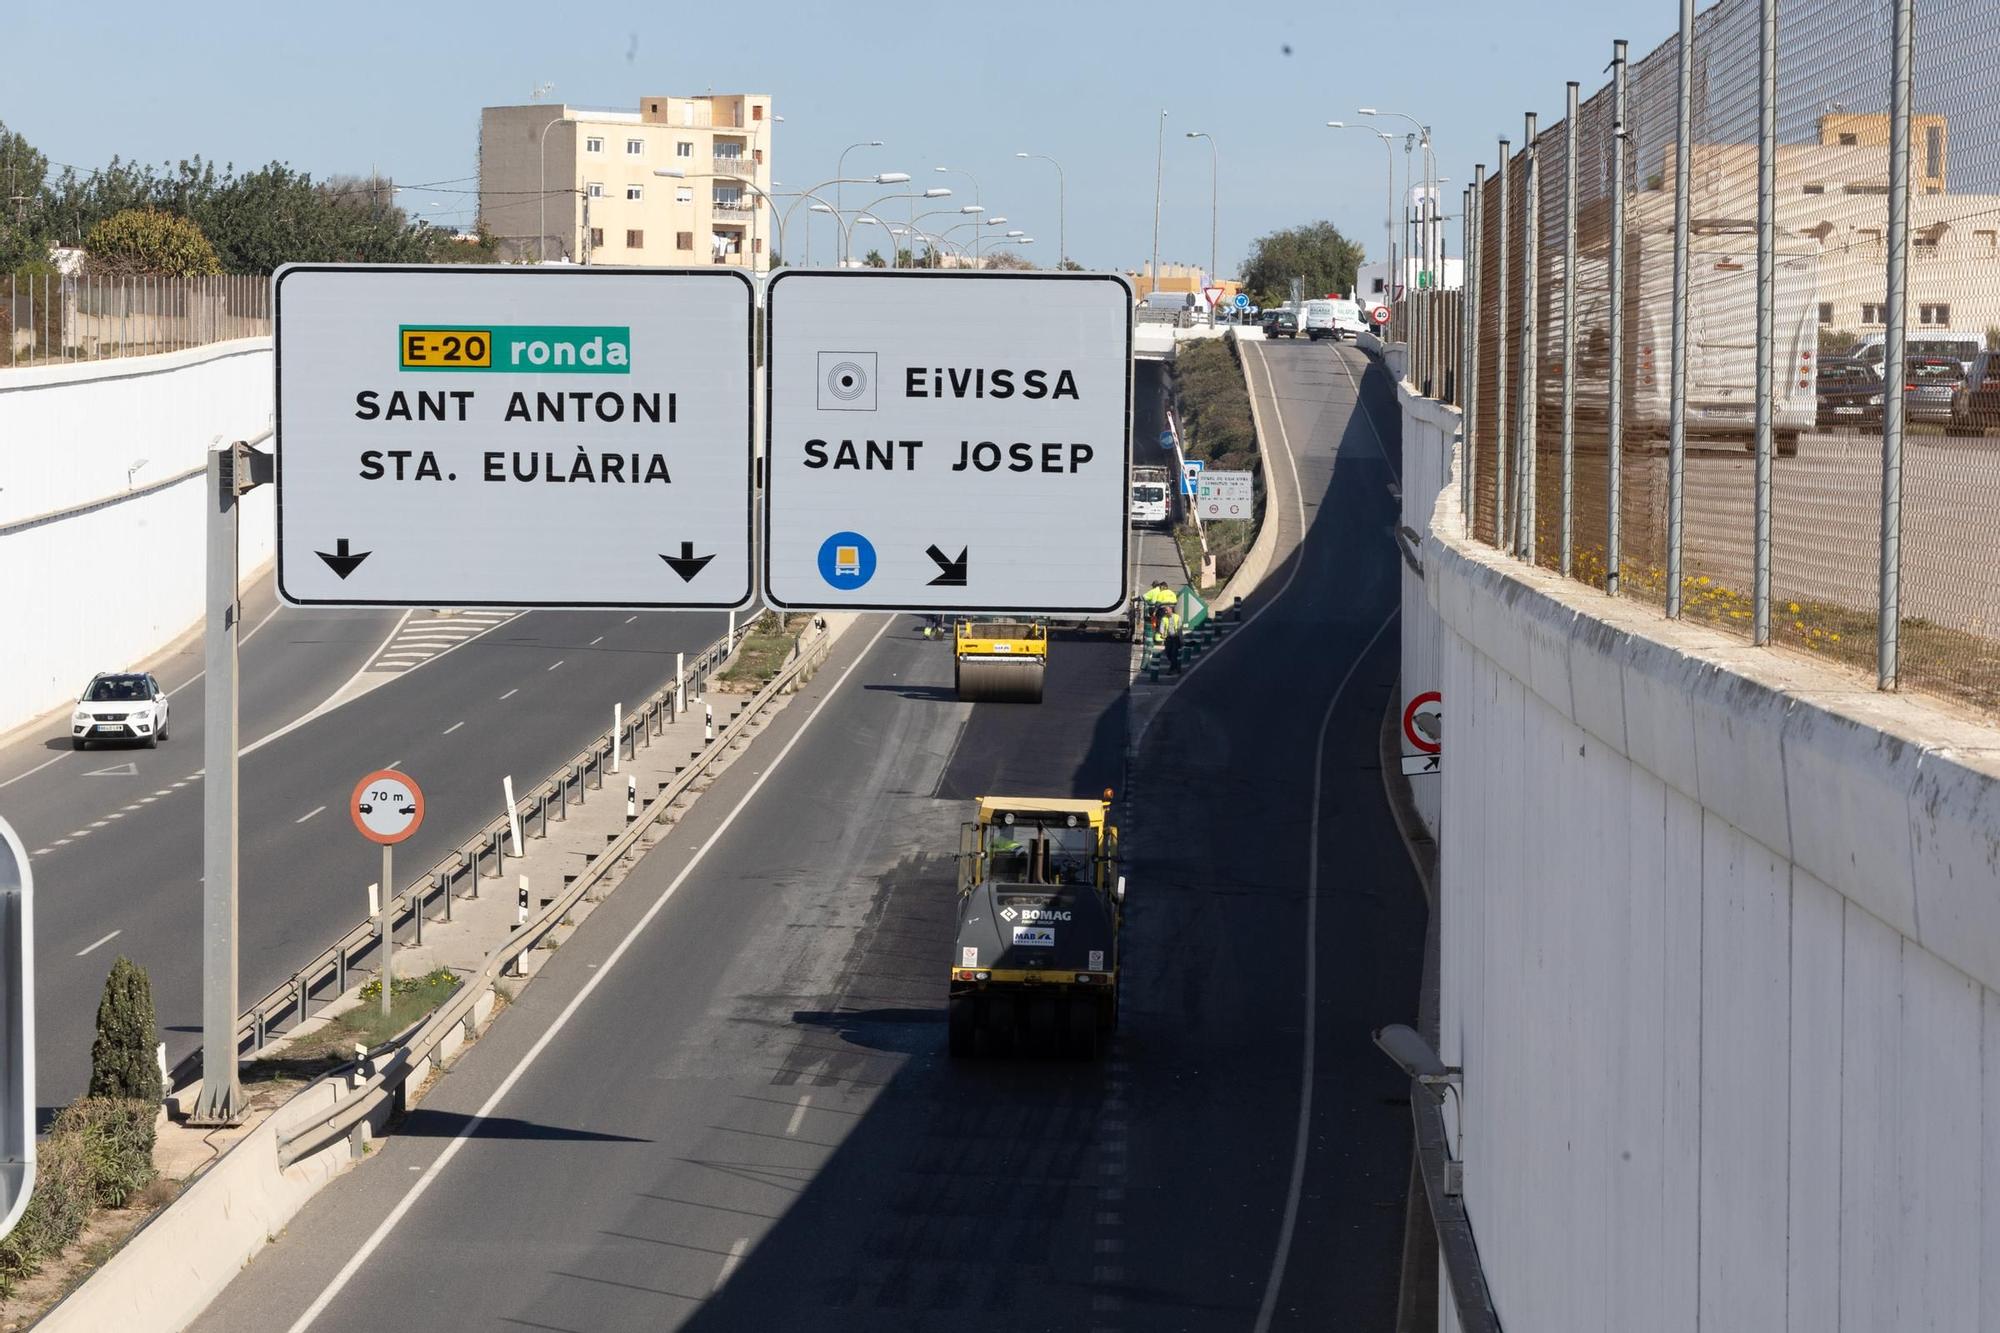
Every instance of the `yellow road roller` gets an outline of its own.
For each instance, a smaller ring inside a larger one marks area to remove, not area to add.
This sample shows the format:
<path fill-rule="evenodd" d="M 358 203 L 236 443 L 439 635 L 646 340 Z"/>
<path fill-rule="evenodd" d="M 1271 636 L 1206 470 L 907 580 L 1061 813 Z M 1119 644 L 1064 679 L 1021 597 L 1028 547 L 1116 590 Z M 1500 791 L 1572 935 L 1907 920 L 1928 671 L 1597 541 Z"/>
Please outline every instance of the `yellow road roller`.
<path fill-rule="evenodd" d="M 957 696 L 961 701 L 1039 703 L 1042 698 L 1048 639 L 1047 625 L 1031 620 L 960 620 L 956 625 L 954 678 Z"/>

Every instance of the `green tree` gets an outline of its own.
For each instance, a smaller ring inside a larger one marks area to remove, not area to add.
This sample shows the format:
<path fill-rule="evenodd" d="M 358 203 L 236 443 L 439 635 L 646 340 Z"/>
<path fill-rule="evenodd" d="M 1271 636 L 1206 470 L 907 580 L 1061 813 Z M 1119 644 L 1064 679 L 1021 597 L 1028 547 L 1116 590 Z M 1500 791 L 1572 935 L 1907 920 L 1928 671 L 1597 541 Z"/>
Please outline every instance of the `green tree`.
<path fill-rule="evenodd" d="M 1084 266 L 1072 259 L 1064 258 L 1057 267 L 1063 271 L 1084 271 Z"/>
<path fill-rule="evenodd" d="M 12 273 L 24 263 L 46 259 L 51 237 L 47 211 L 41 207 L 49 161 L 22 136 L 0 123 L 0 272 Z"/>
<path fill-rule="evenodd" d="M 157 1106 L 162 1096 L 161 1076 L 156 1059 L 157 1027 L 149 979 L 145 970 L 120 954 L 110 970 L 99 1005 L 88 1096 L 131 1099 Z"/>
<path fill-rule="evenodd" d="M 1822 328 L 1818 332 L 1818 354 L 1822 356 L 1843 356 L 1859 340 L 1857 334 L 1850 330 L 1841 330 Z"/>
<path fill-rule="evenodd" d="M 94 269 L 115 274 L 185 277 L 219 274 L 222 270 L 216 252 L 198 226 L 186 217 L 152 208 L 128 209 L 95 224 L 84 239 Z"/>
<path fill-rule="evenodd" d="M 981 258 L 985 267 L 992 270 L 1015 271 L 1026 271 L 1036 269 L 1034 263 L 1022 255 L 1010 250 L 997 248 L 982 254 Z"/>
<path fill-rule="evenodd" d="M 879 269 L 888 267 L 887 259 L 876 249 L 871 249 L 865 257 L 864 262 L 867 267 Z"/>
<path fill-rule="evenodd" d="M 1301 277 L 1308 293 L 1351 292 L 1364 249 L 1348 239 L 1330 222 L 1323 220 L 1271 233 L 1255 240 L 1241 276 L 1253 302 L 1265 307 L 1284 303 L 1289 297 L 1291 279 Z"/>

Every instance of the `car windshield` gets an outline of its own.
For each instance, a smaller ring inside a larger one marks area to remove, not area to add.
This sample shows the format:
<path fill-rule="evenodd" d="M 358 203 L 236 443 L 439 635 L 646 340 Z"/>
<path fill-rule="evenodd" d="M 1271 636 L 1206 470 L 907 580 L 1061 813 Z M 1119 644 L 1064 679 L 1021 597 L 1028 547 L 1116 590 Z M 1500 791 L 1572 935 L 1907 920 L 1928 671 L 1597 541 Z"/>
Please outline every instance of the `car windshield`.
<path fill-rule="evenodd" d="M 137 702 L 149 699 L 150 695 L 143 678 L 130 676 L 100 678 L 92 683 L 85 697 L 89 702 Z"/>
<path fill-rule="evenodd" d="M 1133 501 L 1145 503 L 1157 503 L 1165 498 L 1164 486 L 1156 484 L 1144 484 L 1133 487 Z"/>
<path fill-rule="evenodd" d="M 1912 379 L 1921 384 L 1956 383 L 1963 378 L 1962 368 L 1954 362 L 1945 361 L 1910 362 L 1910 371 Z"/>

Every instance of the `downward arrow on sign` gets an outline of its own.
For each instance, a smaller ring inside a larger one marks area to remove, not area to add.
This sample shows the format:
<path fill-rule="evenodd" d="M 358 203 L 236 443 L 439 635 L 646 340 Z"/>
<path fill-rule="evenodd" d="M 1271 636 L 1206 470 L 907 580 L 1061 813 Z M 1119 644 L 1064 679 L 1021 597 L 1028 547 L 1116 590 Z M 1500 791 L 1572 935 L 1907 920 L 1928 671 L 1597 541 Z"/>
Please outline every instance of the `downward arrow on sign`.
<path fill-rule="evenodd" d="M 343 581 L 373 552 L 350 553 L 350 540 L 346 538 L 339 538 L 336 544 L 336 553 L 332 554 L 323 551 L 315 552 L 336 574 Z"/>
<path fill-rule="evenodd" d="M 690 541 L 683 541 L 680 545 L 680 552 L 676 557 L 662 553 L 659 557 L 682 578 L 684 582 L 690 582 L 714 557 L 714 553 L 697 557 L 694 553 L 694 544 Z"/>

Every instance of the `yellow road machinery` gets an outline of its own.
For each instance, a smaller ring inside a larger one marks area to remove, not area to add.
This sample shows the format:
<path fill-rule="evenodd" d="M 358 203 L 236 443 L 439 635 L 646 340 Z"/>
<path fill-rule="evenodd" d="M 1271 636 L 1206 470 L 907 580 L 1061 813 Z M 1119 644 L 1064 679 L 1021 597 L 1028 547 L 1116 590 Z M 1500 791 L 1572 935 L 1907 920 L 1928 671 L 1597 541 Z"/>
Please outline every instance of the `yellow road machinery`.
<path fill-rule="evenodd" d="M 961 701 L 1038 703 L 1042 700 L 1048 641 L 1047 625 L 1033 620 L 994 620 L 960 619 L 956 625 L 954 678 L 957 695 Z"/>
<path fill-rule="evenodd" d="M 1005 1052 L 1018 1044 L 1092 1057 L 1116 1025 L 1118 1005 L 1119 943 L 1125 888 L 1119 871 L 1117 830 L 1110 822 L 1111 792 L 1103 800 L 985 796 L 978 799 L 975 819 L 962 827 L 958 868 L 958 918 L 950 970 L 948 1042 L 952 1056 Z"/>

